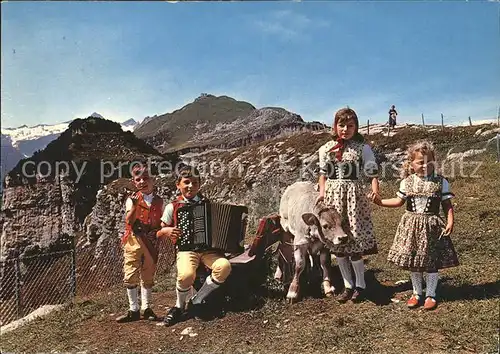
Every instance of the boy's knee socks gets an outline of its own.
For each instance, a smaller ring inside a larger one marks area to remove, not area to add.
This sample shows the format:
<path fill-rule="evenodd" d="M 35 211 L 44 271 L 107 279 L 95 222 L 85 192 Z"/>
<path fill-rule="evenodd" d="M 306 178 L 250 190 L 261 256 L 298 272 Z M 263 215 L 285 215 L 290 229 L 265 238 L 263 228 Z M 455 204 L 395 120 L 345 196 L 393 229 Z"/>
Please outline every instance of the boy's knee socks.
<path fill-rule="evenodd" d="M 192 299 L 193 304 L 201 304 L 206 297 L 220 286 L 221 285 L 213 280 L 211 275 L 206 278 L 206 279 L 205 283 L 203 285 L 197 293 Z"/>
<path fill-rule="evenodd" d="M 180 289 L 177 285 L 176 289 L 176 293 L 177 297 L 175 308 L 176 307 L 183 309 L 184 309 L 185 303 L 191 292 L 190 291 L 191 288 L 184 289 Z"/>
<path fill-rule="evenodd" d="M 134 311 L 135 312 L 139 310 L 138 297 L 138 288 L 136 287 L 132 287 L 134 288 L 127 288 L 127 292 L 129 303 L 129 307 L 130 311 Z"/>
<path fill-rule="evenodd" d="M 152 305 L 152 288 L 146 288 L 143 286 L 141 286 L 141 309 L 144 310 L 151 307 Z"/>

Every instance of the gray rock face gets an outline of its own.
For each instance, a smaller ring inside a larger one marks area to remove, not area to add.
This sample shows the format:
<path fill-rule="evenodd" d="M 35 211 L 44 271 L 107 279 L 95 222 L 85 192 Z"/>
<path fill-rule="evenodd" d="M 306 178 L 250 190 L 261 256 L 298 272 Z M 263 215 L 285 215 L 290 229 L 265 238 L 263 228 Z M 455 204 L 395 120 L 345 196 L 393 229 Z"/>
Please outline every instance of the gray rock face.
<path fill-rule="evenodd" d="M 2 212 L 0 224 L 2 229 L 0 241 L 2 252 L 1 257 L 10 257 L 18 255 L 27 255 L 40 249 L 46 249 L 57 250 L 69 246 L 70 238 L 80 229 L 75 220 L 74 186 L 67 177 L 61 177 L 55 180 L 41 182 L 34 185 L 10 187 L 4 190 Z"/>
<path fill-rule="evenodd" d="M 205 122 L 199 122 L 193 127 L 194 133 L 193 137 L 186 143 L 187 147 L 177 150 L 181 153 L 198 152 L 215 149 L 229 149 L 242 147 L 279 137 L 283 137 L 289 135 L 299 132 L 316 131 L 320 131 L 326 128 L 324 124 L 317 122 L 304 122 L 302 118 L 298 115 L 281 108 L 273 108 L 269 107 L 255 110 L 247 116 L 239 118 L 229 123 L 225 122 L 217 123 L 214 127 Z"/>

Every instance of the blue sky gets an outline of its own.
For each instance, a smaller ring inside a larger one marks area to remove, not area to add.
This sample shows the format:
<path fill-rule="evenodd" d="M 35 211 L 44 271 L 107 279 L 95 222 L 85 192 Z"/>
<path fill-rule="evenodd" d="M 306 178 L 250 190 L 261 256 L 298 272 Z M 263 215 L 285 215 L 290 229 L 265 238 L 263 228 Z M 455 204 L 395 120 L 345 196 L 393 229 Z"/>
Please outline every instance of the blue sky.
<path fill-rule="evenodd" d="M 2 126 L 7 127 L 61 122 L 98 112 L 107 118 L 120 121 L 170 112 L 192 101 L 203 92 L 229 96 L 252 103 L 255 107 L 280 106 L 299 114 L 307 121 L 316 120 L 331 123 L 333 112 L 347 104 L 357 111 L 361 121 L 385 122 L 390 104 L 396 104 L 401 122 L 419 122 L 421 113 L 425 114 L 427 123 L 440 122 L 440 112 L 444 113 L 447 122 L 463 122 L 470 115 L 474 119 L 495 118 L 500 101 L 500 55 L 499 2 L 394 2 L 218 2 L 214 3 L 118 2 L 2 2 L 1 91 Z"/>

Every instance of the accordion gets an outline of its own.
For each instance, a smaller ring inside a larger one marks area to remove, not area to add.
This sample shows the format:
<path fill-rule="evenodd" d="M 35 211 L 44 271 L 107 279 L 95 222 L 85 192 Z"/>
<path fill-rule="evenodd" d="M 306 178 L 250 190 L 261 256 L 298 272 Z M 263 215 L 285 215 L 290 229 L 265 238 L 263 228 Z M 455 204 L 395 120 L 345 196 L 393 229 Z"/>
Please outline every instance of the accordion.
<path fill-rule="evenodd" d="M 228 253 L 241 253 L 244 249 L 241 244 L 245 236 L 248 211 L 248 207 L 221 203 L 215 203 L 207 201 L 199 204 L 189 205 L 183 206 L 177 209 L 176 213 L 177 227 L 182 230 L 182 236 L 176 241 L 179 251 L 190 250 L 210 249 L 209 248 L 221 250 Z"/>

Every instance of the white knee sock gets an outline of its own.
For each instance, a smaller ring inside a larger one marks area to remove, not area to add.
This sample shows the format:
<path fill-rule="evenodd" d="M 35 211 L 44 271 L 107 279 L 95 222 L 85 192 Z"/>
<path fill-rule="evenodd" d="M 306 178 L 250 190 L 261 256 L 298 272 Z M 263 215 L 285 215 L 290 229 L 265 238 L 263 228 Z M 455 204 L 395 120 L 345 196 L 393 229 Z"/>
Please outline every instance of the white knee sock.
<path fill-rule="evenodd" d="M 129 303 L 129 309 L 134 312 L 139 310 L 138 297 L 138 291 L 137 287 L 133 287 L 135 288 L 127 288 L 127 292 Z"/>
<path fill-rule="evenodd" d="M 413 288 L 413 294 L 415 295 L 422 296 L 423 292 L 423 273 L 419 272 L 411 272 L 410 275 Z"/>
<path fill-rule="evenodd" d="M 366 288 L 365 277 L 365 272 L 364 263 L 363 259 L 362 259 L 355 261 L 351 261 L 355 273 L 356 281 L 356 287 L 358 287 L 364 289 Z"/>
<path fill-rule="evenodd" d="M 437 272 L 435 273 L 427 273 L 426 282 L 426 296 L 429 297 L 435 297 L 436 295 L 436 290 L 438 282 L 438 274 Z"/>
<path fill-rule="evenodd" d="M 193 304 L 200 304 L 209 294 L 220 286 L 221 285 L 213 281 L 212 277 L 211 275 L 206 278 L 206 279 L 205 283 L 203 285 L 197 293 L 193 298 L 192 300 Z"/>
<path fill-rule="evenodd" d="M 191 292 L 190 291 L 189 292 L 190 288 L 186 289 L 179 289 L 179 287 L 176 287 L 176 293 L 177 297 L 176 304 L 175 306 L 179 308 L 184 309 L 186 301 Z"/>
<path fill-rule="evenodd" d="M 152 289 L 150 288 L 146 288 L 143 286 L 141 286 L 141 309 L 144 310 L 151 307 L 152 303 Z"/>
<path fill-rule="evenodd" d="M 274 275 L 274 279 L 281 280 L 282 276 L 282 272 L 279 266 L 278 266 L 276 270 Z"/>
<path fill-rule="evenodd" d="M 344 283 L 345 288 L 353 289 L 354 287 L 350 265 L 350 260 L 346 257 L 337 257 L 336 256 L 339 267 Z"/>

